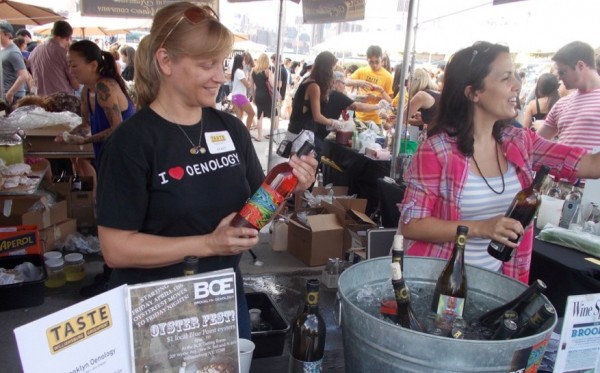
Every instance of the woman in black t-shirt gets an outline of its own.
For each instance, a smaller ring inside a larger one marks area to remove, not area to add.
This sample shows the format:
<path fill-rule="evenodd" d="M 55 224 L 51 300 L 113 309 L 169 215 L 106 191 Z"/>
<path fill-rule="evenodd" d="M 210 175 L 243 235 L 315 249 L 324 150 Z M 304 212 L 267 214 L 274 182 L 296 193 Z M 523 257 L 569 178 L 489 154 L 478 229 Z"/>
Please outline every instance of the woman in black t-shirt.
<path fill-rule="evenodd" d="M 187 256 L 199 256 L 199 272 L 233 268 L 236 274 L 239 337 L 250 338 L 250 324 L 239 265 L 240 255 L 258 243 L 258 230 L 230 226 L 231 220 L 261 183 L 264 175 L 248 132 L 240 120 L 214 108 L 219 88 L 225 81 L 223 63 L 233 46 L 233 34 L 219 22 L 212 9 L 181 1 L 162 8 L 155 15 L 150 34 L 142 40 L 136 52 L 136 85 L 139 111 L 116 130 L 107 141 L 101 166 L 98 190 L 98 231 L 103 254 L 107 264 L 113 268 L 110 283 L 113 287 L 124 283 L 131 284 L 177 277 L 183 275 L 183 259 Z M 311 155 L 300 158 L 293 157 L 289 162 L 299 180 L 298 190 L 303 190 L 313 183 L 317 163 Z"/>

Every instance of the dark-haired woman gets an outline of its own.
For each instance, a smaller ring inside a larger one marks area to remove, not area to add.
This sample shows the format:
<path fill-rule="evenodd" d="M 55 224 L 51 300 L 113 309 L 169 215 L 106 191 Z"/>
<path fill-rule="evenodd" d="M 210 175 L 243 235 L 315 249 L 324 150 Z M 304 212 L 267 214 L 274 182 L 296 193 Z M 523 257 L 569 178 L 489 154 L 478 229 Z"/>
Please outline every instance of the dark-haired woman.
<path fill-rule="evenodd" d="M 515 76 L 515 70 L 508 48 L 501 45 L 481 42 L 457 52 L 447 64 L 444 87 L 441 95 L 438 115 L 430 128 L 427 139 L 418 149 L 404 177 L 407 182 L 399 228 L 402 234 L 412 242 L 407 250 L 408 255 L 449 258 L 452 251 L 452 244 L 458 224 L 469 227 L 465 256 L 465 263 L 497 271 L 528 284 L 532 245 L 532 229 L 521 225 L 519 221 L 503 216 L 515 194 L 532 183 L 534 171 L 545 165 L 551 167 L 551 173 L 572 181 L 578 178 L 600 178 L 600 153 L 591 155 L 581 148 L 567 146 L 545 140 L 533 132 L 511 127 L 510 122 L 517 114 L 516 109 L 520 85 Z M 487 254 L 487 246 L 492 239 L 518 250 L 509 262 L 500 262 Z M 518 245 L 508 240 L 523 237 Z"/>
<path fill-rule="evenodd" d="M 287 140 L 294 140 L 302 131 L 306 131 L 309 135 L 309 139 L 314 143 L 318 159 L 321 153 L 324 139 L 328 133 L 327 126 L 336 129 L 340 128 L 341 124 L 337 119 L 332 119 L 325 117 L 322 113 L 321 107 L 328 101 L 333 82 L 333 69 L 337 61 L 336 57 L 330 52 L 325 51 L 318 54 L 310 71 L 308 77 L 301 82 L 296 91 L 292 104 L 292 110 L 286 136 Z M 292 151 L 294 152 L 302 145 L 303 141 L 298 140 L 293 143 Z"/>
<path fill-rule="evenodd" d="M 96 170 L 99 170 L 102 153 L 105 141 L 122 121 L 130 117 L 134 112 L 134 106 L 127 92 L 125 84 L 117 68 L 117 64 L 112 54 L 101 50 L 93 41 L 83 40 L 71 44 L 68 51 L 67 60 L 72 74 L 83 86 L 81 94 L 81 108 L 82 124 L 74 129 L 68 136 L 58 136 L 55 141 L 79 144 L 93 143 L 94 153 L 94 167 L 89 159 L 81 158 L 74 159 L 74 167 L 79 176 L 90 176 L 93 180 L 93 191 L 96 192 L 97 176 Z M 104 265 L 103 276 L 99 277 L 94 284 L 82 288 L 81 293 L 85 296 L 92 296 L 106 290 L 111 271 L 108 266 Z"/>
<path fill-rule="evenodd" d="M 529 128 L 537 121 L 543 121 L 552 107 L 560 98 L 559 91 L 559 81 L 552 73 L 544 73 L 538 77 L 535 90 L 535 99 L 530 102 L 527 106 L 524 115 L 523 125 L 525 128 Z"/>
<path fill-rule="evenodd" d="M 70 69 L 72 73 L 80 83 L 84 85 L 81 95 L 82 124 L 74 129 L 69 136 L 60 136 L 55 139 L 59 142 L 64 141 L 71 143 L 81 144 L 92 143 L 94 151 L 94 161 L 96 168 L 99 168 L 104 141 L 121 122 L 131 116 L 134 112 L 134 106 L 127 93 L 126 87 L 121 75 L 117 72 L 115 60 L 111 53 L 103 51 L 93 42 L 88 40 L 81 40 L 70 45 L 67 57 Z M 90 171 L 90 165 L 78 160 L 77 165 L 82 173 L 96 175 L 92 167 Z"/>
<path fill-rule="evenodd" d="M 244 71 L 244 55 L 239 54 L 234 57 L 231 74 L 231 78 L 232 86 L 231 90 L 232 98 L 232 102 L 234 106 L 236 116 L 242 121 L 245 112 L 247 116 L 246 123 L 247 130 L 250 131 L 256 114 L 247 96 L 247 90 L 251 88 L 251 83 Z"/>

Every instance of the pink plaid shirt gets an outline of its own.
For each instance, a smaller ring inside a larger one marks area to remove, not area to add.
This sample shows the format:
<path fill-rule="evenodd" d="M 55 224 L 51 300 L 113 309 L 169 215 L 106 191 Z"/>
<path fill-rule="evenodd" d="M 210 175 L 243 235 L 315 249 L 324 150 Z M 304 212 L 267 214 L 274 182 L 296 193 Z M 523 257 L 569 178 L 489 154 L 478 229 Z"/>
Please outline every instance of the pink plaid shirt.
<path fill-rule="evenodd" d="M 413 218 L 434 217 L 450 221 L 461 221 L 460 209 L 463 189 L 466 182 L 470 157 L 466 156 L 458 150 L 456 139 L 443 132 L 428 138 L 418 149 L 404 177 L 407 187 L 401 207 L 401 220 L 406 224 Z M 515 166 L 518 178 L 523 188 L 531 184 L 533 179 L 533 169 L 538 169 L 542 164 L 550 167 L 553 174 L 570 181 L 575 181 L 578 164 L 587 151 L 581 148 L 567 146 L 543 139 L 531 131 L 507 126 L 502 133 L 502 150 L 508 161 Z M 533 241 L 533 228 L 529 227 L 526 231 L 516 253 L 511 260 L 503 264 L 502 271 L 506 275 L 528 284 Z M 453 242 L 439 243 L 412 241 L 407 250 L 407 255 L 424 256 L 448 259 L 452 254 Z"/>

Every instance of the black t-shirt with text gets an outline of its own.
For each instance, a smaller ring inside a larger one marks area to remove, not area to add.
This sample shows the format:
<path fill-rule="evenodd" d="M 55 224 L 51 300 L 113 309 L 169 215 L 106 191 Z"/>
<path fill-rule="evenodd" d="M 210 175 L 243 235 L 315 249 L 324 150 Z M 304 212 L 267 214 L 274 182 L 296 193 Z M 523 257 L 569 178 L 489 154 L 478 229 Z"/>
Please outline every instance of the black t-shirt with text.
<path fill-rule="evenodd" d="M 102 226 L 170 237 L 207 234 L 214 230 L 222 218 L 240 209 L 251 194 L 259 187 L 264 175 L 247 130 L 238 119 L 226 113 L 210 108 L 204 108 L 201 124 L 190 126 L 179 126 L 163 119 L 149 108 L 144 108 L 120 125 L 106 142 L 98 180 L 97 204 L 98 208 L 98 224 Z M 181 263 L 165 267 L 150 269 L 118 269 L 111 279 L 111 285 L 131 284 L 181 276 L 183 272 Z M 237 267 L 240 255 L 200 258 L 200 272 Z M 201 132 L 201 127 L 205 127 L 201 144 L 208 150 L 205 154 L 190 155 L 191 139 L 196 146 Z M 190 140 L 183 133 L 183 129 Z"/>

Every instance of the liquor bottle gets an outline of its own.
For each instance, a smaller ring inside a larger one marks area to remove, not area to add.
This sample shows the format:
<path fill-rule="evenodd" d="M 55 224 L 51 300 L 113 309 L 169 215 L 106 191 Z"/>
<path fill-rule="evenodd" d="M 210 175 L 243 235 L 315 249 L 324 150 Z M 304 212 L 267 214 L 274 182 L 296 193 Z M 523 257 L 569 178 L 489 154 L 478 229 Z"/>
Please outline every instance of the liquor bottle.
<path fill-rule="evenodd" d="M 540 188 L 549 170 L 548 166 L 543 166 L 537 172 L 533 184 L 517 193 L 514 198 L 505 215 L 506 216 L 519 221 L 525 229 L 531 223 L 541 203 Z M 511 259 L 514 249 L 492 239 L 487 249 L 488 253 L 493 257 L 497 259 L 505 262 Z M 510 239 L 511 242 L 516 243 L 520 240 L 520 236 L 515 239 Z"/>
<path fill-rule="evenodd" d="M 198 273 L 198 269 L 199 257 L 197 256 L 186 256 L 184 259 L 184 265 L 183 274 L 184 276 L 188 276 L 193 275 Z"/>
<path fill-rule="evenodd" d="M 432 311 L 436 313 L 436 326 L 449 331 L 453 322 L 458 317 L 462 317 L 467 294 L 467 281 L 464 262 L 464 251 L 467 239 L 468 227 L 459 225 L 457 231 L 453 251 L 449 260 L 438 278 L 434 292 L 431 308 Z"/>
<path fill-rule="evenodd" d="M 315 279 L 309 279 L 306 284 L 306 302 L 303 311 L 298 315 L 293 324 L 292 329 L 291 347 L 288 373 L 316 372 L 322 372 L 322 361 L 324 353 L 326 330 L 325 322 L 319 312 L 318 308 L 319 280 Z"/>
<path fill-rule="evenodd" d="M 397 305 L 397 318 L 399 326 L 421 332 L 423 331 L 423 326 L 416 316 L 410 303 L 410 293 L 402 276 L 402 271 L 398 262 L 391 263 L 392 277 L 392 284 Z"/>
<path fill-rule="evenodd" d="M 538 279 L 518 296 L 510 301 L 487 312 L 480 316 L 479 321 L 484 327 L 495 327 L 500 321 L 504 312 L 511 310 L 515 311 L 520 316 L 526 308 L 538 297 L 546 290 L 547 286 L 542 280 Z"/>
<path fill-rule="evenodd" d="M 286 162 L 275 166 L 268 174 L 260 187 L 237 214 L 233 219 L 230 225 L 237 227 L 247 227 L 259 230 L 269 222 L 274 215 L 277 209 L 291 194 L 299 182 L 297 178 L 292 172 L 292 167 Z M 315 147 L 307 141 L 301 147 L 296 154 L 298 157 L 309 154 Z"/>
<path fill-rule="evenodd" d="M 396 318 L 397 312 L 397 305 L 395 297 L 383 297 L 380 303 L 380 312 L 383 316 L 391 319 L 394 323 L 398 323 Z M 405 269 L 403 265 L 404 261 L 403 236 L 397 233 L 394 237 L 393 243 L 391 249 L 392 263 L 397 262 L 399 263 L 402 271 Z"/>
<path fill-rule="evenodd" d="M 81 179 L 77 173 L 76 171 L 72 179 L 72 186 L 71 184 L 72 191 L 81 191 L 82 189 L 82 183 Z"/>
<path fill-rule="evenodd" d="M 555 314 L 555 310 L 553 306 L 549 303 L 545 302 L 538 310 L 538 311 L 529 318 L 526 323 L 518 328 L 517 332 L 513 335 L 512 339 L 518 338 L 522 338 L 533 335 L 541 330 L 547 321 Z"/>

